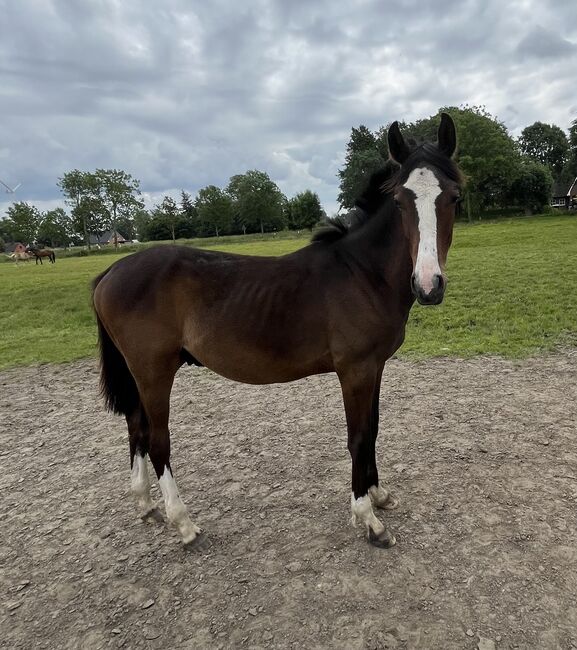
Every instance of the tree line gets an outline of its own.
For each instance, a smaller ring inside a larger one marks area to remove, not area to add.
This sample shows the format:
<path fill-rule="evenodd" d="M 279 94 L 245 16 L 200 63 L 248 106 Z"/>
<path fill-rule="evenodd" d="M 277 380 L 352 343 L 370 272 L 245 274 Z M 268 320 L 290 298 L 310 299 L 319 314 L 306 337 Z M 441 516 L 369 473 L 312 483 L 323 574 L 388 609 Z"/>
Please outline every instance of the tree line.
<path fill-rule="evenodd" d="M 410 123 L 399 123 L 406 137 L 416 142 L 435 139 L 441 112 L 448 112 L 454 119 L 458 134 L 458 149 L 457 158 L 466 180 L 463 196 L 464 209 L 470 220 L 474 214 L 480 218 L 484 212 L 513 206 L 524 209 L 526 213 L 540 212 L 549 204 L 554 183 L 567 189 L 577 176 L 577 119 L 572 122 L 568 135 L 558 126 L 537 122 L 523 129 L 518 139 L 512 138 L 504 124 L 481 107 L 441 107 L 436 115 Z M 351 208 L 371 174 L 382 166 L 388 158 L 387 134 L 389 123 L 373 132 L 363 125 L 353 129 L 346 150 L 345 164 L 339 172 L 340 184 L 339 202 L 342 208 Z"/>
<path fill-rule="evenodd" d="M 308 189 L 288 200 L 265 172 L 253 170 L 231 177 L 225 188 L 210 185 L 201 189 L 194 198 L 183 189 L 178 200 L 166 195 L 152 210 L 145 210 L 140 191 L 140 182 L 122 170 L 97 169 L 93 172 L 73 170 L 63 175 L 58 184 L 69 212 L 60 207 L 42 213 L 29 203 L 18 202 L 9 207 L 5 219 L 0 219 L 0 242 L 19 241 L 58 247 L 82 243 L 90 248 L 91 236 L 99 236 L 108 231 L 117 232 L 127 239 L 162 240 L 279 231 L 285 229 L 311 229 L 326 217 L 317 195 Z M 467 179 L 463 194 L 464 209 L 469 218 L 491 210 L 513 206 L 524 209 L 528 213 L 541 211 L 549 203 L 554 182 L 567 189 L 577 175 L 577 119 L 572 122 L 567 135 L 559 126 L 537 122 L 525 128 L 517 140 L 511 136 L 504 124 L 481 107 L 443 107 L 433 116 L 400 125 L 405 136 L 416 141 L 435 140 L 440 112 L 448 112 L 454 119 L 458 132 L 458 161 Z M 344 166 L 338 173 L 340 182 L 338 199 L 342 208 L 351 208 L 372 173 L 381 167 L 388 158 L 387 124 L 373 132 L 363 125 L 352 129 L 347 147 Z"/>
<path fill-rule="evenodd" d="M 210 185 L 199 190 L 195 198 L 185 190 L 181 190 L 180 201 L 166 195 L 152 210 L 146 210 L 141 199 L 140 182 L 125 171 L 97 169 L 94 173 L 74 170 L 63 175 L 57 182 L 69 210 L 69 214 L 61 207 L 41 213 L 36 207 L 23 202 L 17 202 L 8 208 L 6 218 L 0 221 L 0 239 L 60 247 L 83 244 L 90 248 L 93 237 L 110 231 L 130 240 L 152 241 L 274 231 L 311 229 L 326 217 L 317 194 L 308 189 L 288 199 L 264 171 L 253 170 L 231 177 L 225 189 Z"/>

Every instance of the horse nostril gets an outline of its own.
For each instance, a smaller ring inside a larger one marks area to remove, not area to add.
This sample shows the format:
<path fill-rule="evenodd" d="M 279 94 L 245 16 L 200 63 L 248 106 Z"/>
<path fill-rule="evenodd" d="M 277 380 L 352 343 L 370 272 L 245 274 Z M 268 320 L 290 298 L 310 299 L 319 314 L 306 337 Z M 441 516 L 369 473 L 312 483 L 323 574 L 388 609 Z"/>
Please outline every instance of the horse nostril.
<path fill-rule="evenodd" d="M 445 280 L 443 276 L 438 274 L 434 276 L 433 281 L 433 285 L 435 290 L 439 291 L 443 291 L 445 287 Z"/>
<path fill-rule="evenodd" d="M 417 291 L 416 286 L 416 278 L 414 272 L 411 276 L 410 284 L 412 292 L 416 295 Z"/>

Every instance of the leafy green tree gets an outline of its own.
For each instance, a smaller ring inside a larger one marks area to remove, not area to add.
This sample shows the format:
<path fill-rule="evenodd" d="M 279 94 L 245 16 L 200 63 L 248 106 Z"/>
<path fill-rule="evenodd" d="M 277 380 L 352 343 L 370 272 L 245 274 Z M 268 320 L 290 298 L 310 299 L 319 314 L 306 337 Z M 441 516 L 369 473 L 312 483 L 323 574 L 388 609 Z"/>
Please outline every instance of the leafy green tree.
<path fill-rule="evenodd" d="M 182 218 L 181 232 L 184 233 L 180 236 L 189 238 L 196 237 L 199 233 L 199 224 L 198 211 L 190 194 L 182 189 L 181 194 L 180 210 Z"/>
<path fill-rule="evenodd" d="M 25 202 L 17 202 L 8 207 L 7 213 L 6 226 L 13 242 L 18 241 L 27 244 L 32 244 L 35 240 L 41 220 L 41 215 L 37 208 Z"/>
<path fill-rule="evenodd" d="M 147 241 L 151 238 L 148 235 L 148 227 L 151 221 L 151 214 L 143 208 L 135 211 L 133 220 L 135 232 L 134 234 L 139 240 L 143 241 Z"/>
<path fill-rule="evenodd" d="M 69 247 L 73 235 L 71 220 L 64 210 L 60 207 L 43 213 L 36 237 L 37 242 L 52 247 Z"/>
<path fill-rule="evenodd" d="M 90 235 L 104 231 L 104 225 L 100 223 L 103 218 L 103 211 L 98 200 L 98 187 L 97 180 L 93 174 L 75 169 L 65 174 L 59 179 L 57 184 L 65 198 L 65 203 L 72 208 L 72 221 L 75 232 L 83 237 L 85 245 L 90 249 Z"/>
<path fill-rule="evenodd" d="M 290 229 L 297 230 L 308 228 L 310 230 L 321 221 L 325 213 L 322 208 L 318 195 L 309 190 L 298 194 L 288 201 L 288 207 L 289 219 L 288 224 Z"/>
<path fill-rule="evenodd" d="M 168 228 L 170 234 L 170 238 L 174 241 L 176 240 L 176 229 L 178 222 L 180 219 L 180 213 L 179 208 L 175 200 L 169 196 L 165 196 L 160 205 L 157 206 L 153 212 L 153 219 L 164 220 Z"/>
<path fill-rule="evenodd" d="M 405 126 L 404 135 L 417 141 L 435 141 L 441 111 L 449 113 L 455 122 L 458 140 L 458 150 L 456 158 L 465 176 L 464 200 L 469 220 L 474 212 L 480 213 L 483 209 L 492 206 L 506 206 L 512 179 L 516 178 L 521 158 L 515 142 L 509 134 L 505 125 L 481 107 L 473 106 L 462 107 L 442 107 L 436 115 Z"/>
<path fill-rule="evenodd" d="M 234 215 L 232 198 L 221 189 L 213 185 L 209 185 L 199 191 L 195 201 L 195 206 L 197 210 L 199 219 L 204 228 L 207 232 L 216 234 L 217 237 L 230 229 L 232 224 Z"/>
<path fill-rule="evenodd" d="M 569 136 L 568 141 L 569 147 L 566 164 L 561 176 L 561 180 L 568 186 L 572 183 L 577 176 L 577 118 L 572 123 L 569 129 Z"/>
<path fill-rule="evenodd" d="M 96 179 L 98 196 L 103 208 L 103 213 L 106 219 L 106 224 L 113 232 L 117 230 L 119 217 L 132 220 L 136 212 L 144 207 L 144 203 L 138 198 L 140 194 L 139 181 L 126 172 L 114 169 L 110 170 L 97 169 L 94 175 Z M 119 242 L 114 241 L 116 248 Z"/>
<path fill-rule="evenodd" d="M 520 148 L 523 154 L 536 161 L 548 167 L 556 178 L 560 175 L 567 161 L 569 150 L 569 143 L 566 135 L 562 129 L 555 125 L 551 125 L 537 121 L 523 130 L 519 139 Z"/>
<path fill-rule="evenodd" d="M 383 150 L 382 139 L 373 133 L 365 126 L 360 126 L 352 129 L 345 156 L 345 164 L 343 169 L 339 170 L 338 175 L 340 179 L 340 191 L 338 197 L 339 204 L 344 208 L 352 208 L 356 200 L 362 193 L 372 173 L 382 167 L 387 157 Z"/>
<path fill-rule="evenodd" d="M 544 207 L 549 204 L 553 179 L 551 172 L 547 166 L 532 160 L 524 160 L 520 166 L 517 176 L 513 182 L 510 191 L 510 198 L 512 203 L 524 207 L 526 214 L 532 214 L 542 212 Z"/>
<path fill-rule="evenodd" d="M 227 189 L 227 193 L 233 199 L 235 221 L 244 233 L 249 232 L 270 232 L 285 229 L 285 207 L 286 199 L 278 187 L 264 171 L 250 170 L 244 174 L 231 177 Z"/>
<path fill-rule="evenodd" d="M 100 236 L 106 229 L 106 216 L 104 213 L 102 204 L 98 198 L 90 195 L 86 195 L 80 199 L 78 205 L 74 206 L 71 212 L 73 232 L 81 236 L 86 246 L 90 249 L 90 236 L 95 235 Z"/>

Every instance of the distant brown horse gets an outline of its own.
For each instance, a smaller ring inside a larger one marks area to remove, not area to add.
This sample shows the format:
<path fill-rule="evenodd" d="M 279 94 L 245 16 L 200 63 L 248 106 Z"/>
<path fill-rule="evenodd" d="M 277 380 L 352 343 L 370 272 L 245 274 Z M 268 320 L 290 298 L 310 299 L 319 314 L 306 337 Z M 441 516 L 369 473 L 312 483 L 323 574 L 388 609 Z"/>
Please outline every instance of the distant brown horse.
<path fill-rule="evenodd" d="M 179 494 L 170 466 L 169 399 L 176 371 L 185 363 L 204 366 L 229 379 L 254 384 L 288 382 L 313 374 L 336 372 L 342 388 L 352 463 L 352 519 L 366 526 L 369 540 L 377 546 L 390 547 L 396 539 L 373 513 L 373 507 L 394 508 L 397 503 L 379 482 L 375 458 L 381 377 L 385 363 L 403 342 L 409 312 L 416 298 L 423 306 L 441 303 L 446 285 L 443 270 L 451 240 L 461 176 L 452 158 L 457 142 L 452 118 L 443 113 L 436 144 L 408 145 L 395 121 L 387 132 L 392 161 L 373 177 L 348 223 L 338 222 L 316 235 L 309 246 L 282 257 L 256 257 L 170 246 L 151 248 L 120 260 L 94 280 L 93 302 L 97 317 L 101 350 L 101 384 L 108 408 L 126 417 L 129 435 L 133 490 L 142 514 L 160 516 L 151 499 L 146 457 L 150 456 L 164 498 L 168 520 L 177 527 L 185 544 L 193 543 L 201 530 L 191 521 Z"/>
<path fill-rule="evenodd" d="M 55 253 L 53 249 L 47 248 L 39 248 L 31 246 L 27 246 L 26 252 L 30 254 L 35 256 L 36 263 L 37 265 L 39 260 L 42 266 L 42 258 L 48 257 L 48 258 L 51 263 L 55 263 Z"/>

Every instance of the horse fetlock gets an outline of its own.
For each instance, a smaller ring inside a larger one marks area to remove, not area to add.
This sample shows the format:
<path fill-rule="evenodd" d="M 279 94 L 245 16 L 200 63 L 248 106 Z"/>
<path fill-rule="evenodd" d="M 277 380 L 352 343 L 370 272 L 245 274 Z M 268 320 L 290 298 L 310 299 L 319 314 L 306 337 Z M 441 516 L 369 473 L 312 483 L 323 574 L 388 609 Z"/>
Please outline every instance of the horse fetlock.
<path fill-rule="evenodd" d="M 187 522 L 178 522 L 176 525 L 178 530 L 180 534 L 184 545 L 189 545 L 193 543 L 201 533 L 201 529 L 197 526 L 196 526 L 189 518 Z"/>
<path fill-rule="evenodd" d="M 389 492 L 381 486 L 371 486 L 369 489 L 369 494 L 373 505 L 380 509 L 392 510 L 397 508 L 400 502 Z"/>
<path fill-rule="evenodd" d="M 351 503 L 352 521 L 353 525 L 364 524 L 369 535 L 371 532 L 378 536 L 383 533 L 385 527 L 374 514 L 372 506 L 372 502 L 369 494 L 358 498 L 354 498 L 354 492 L 351 495 Z"/>

